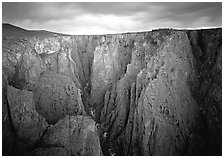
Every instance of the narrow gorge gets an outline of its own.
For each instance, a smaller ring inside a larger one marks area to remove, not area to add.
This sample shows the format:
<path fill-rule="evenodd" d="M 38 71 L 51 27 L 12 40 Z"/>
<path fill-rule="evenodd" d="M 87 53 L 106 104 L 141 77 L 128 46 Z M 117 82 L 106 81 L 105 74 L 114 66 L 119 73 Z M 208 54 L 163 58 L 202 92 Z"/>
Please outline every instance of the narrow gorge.
<path fill-rule="evenodd" d="M 11 37 L 3 36 L 2 43 L 2 135 L 3 155 L 103 155 L 107 156 L 114 155 L 118 156 L 149 155 L 222 155 L 222 28 L 217 29 L 187 30 L 160 29 L 147 32 L 99 35 L 74 35 L 46 34 Z"/>

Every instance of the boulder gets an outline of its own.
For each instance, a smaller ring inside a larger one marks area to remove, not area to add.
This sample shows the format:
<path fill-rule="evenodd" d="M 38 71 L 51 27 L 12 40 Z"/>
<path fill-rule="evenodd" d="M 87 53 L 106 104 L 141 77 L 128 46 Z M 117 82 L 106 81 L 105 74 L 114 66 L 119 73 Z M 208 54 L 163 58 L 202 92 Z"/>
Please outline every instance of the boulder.
<path fill-rule="evenodd" d="M 14 86 L 20 89 L 27 89 L 31 90 L 35 85 L 38 79 L 41 70 L 43 65 L 41 65 L 41 61 L 34 50 L 31 42 L 25 39 L 13 39 L 15 38 L 11 39 L 4 40 L 3 45 L 3 54 L 2 58 L 3 66 L 3 71 L 5 71 L 5 73 L 8 79 L 8 82 Z"/>
<path fill-rule="evenodd" d="M 28 46 L 26 50 L 21 57 L 22 58 L 20 62 L 16 65 L 15 74 L 13 77 L 14 84 L 13 85 L 17 88 L 22 89 L 31 90 L 31 91 L 35 89 L 35 87 L 37 84 L 41 74 L 45 69 L 45 66 L 41 59 L 34 50 L 33 48 L 29 47 Z"/>
<path fill-rule="evenodd" d="M 33 97 L 33 92 L 17 89 L 11 86 L 8 86 L 7 91 L 7 97 L 10 110 L 10 114 L 12 119 L 12 123 L 15 131 L 13 131 L 19 138 L 21 140 L 26 143 L 31 145 L 35 143 L 42 135 L 44 131 L 47 127 L 48 125 L 46 121 L 45 122 L 45 118 L 38 114 L 35 109 L 35 103 Z"/>
<path fill-rule="evenodd" d="M 38 84 L 37 88 L 35 89 L 34 96 L 36 104 L 36 108 L 39 113 L 44 117 L 45 117 L 47 121 L 49 124 L 53 124 L 57 122 L 65 116 L 68 115 L 78 115 L 85 114 L 84 108 L 81 97 L 81 90 L 77 88 L 75 84 L 73 83 L 72 79 L 66 76 L 52 72 L 49 72 L 42 75 Z"/>
<path fill-rule="evenodd" d="M 46 132 L 43 138 L 43 144 L 47 146 L 54 146 L 61 147 L 65 148 L 68 152 L 68 155 L 83 156 L 99 156 L 102 154 L 101 151 L 100 140 L 99 140 L 97 127 L 95 121 L 89 118 L 90 117 L 81 116 L 77 115 L 79 116 L 67 116 L 60 120 L 54 125 L 51 125 L 49 129 Z"/>

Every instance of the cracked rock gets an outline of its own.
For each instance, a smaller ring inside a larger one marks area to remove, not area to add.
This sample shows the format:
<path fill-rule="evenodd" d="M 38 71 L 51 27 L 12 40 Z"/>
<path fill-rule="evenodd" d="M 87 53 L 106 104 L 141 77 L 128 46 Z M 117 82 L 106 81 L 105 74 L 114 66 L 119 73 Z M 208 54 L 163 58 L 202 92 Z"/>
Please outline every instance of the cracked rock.
<path fill-rule="evenodd" d="M 7 91 L 7 97 L 9 105 L 11 118 L 12 118 L 12 124 L 14 127 L 15 131 L 14 131 L 18 137 L 28 144 L 34 144 L 42 135 L 44 131 L 47 127 L 48 125 L 46 121 L 45 122 L 45 118 L 38 114 L 35 109 L 35 105 L 33 97 L 33 93 L 28 91 L 22 90 L 17 89 L 11 86 L 8 86 Z"/>
<path fill-rule="evenodd" d="M 37 110 L 40 114 L 41 115 L 46 118 L 46 119 L 49 124 L 53 124 L 55 123 L 62 118 L 67 115 L 78 115 L 85 114 L 84 107 L 82 103 L 81 94 L 81 90 L 79 90 L 70 78 L 66 76 L 52 72 L 50 72 L 42 75 L 37 87 L 34 93 L 35 102 L 36 104 L 35 105 Z"/>
<path fill-rule="evenodd" d="M 77 115 L 79 116 L 67 116 L 60 120 L 54 125 L 51 125 L 50 127 L 45 134 L 43 140 L 44 145 L 46 146 L 59 147 L 63 147 L 68 151 L 69 155 L 95 156 L 99 156 L 102 154 L 101 149 L 100 143 L 98 135 L 95 121 L 89 118 L 90 117 L 81 116 Z"/>

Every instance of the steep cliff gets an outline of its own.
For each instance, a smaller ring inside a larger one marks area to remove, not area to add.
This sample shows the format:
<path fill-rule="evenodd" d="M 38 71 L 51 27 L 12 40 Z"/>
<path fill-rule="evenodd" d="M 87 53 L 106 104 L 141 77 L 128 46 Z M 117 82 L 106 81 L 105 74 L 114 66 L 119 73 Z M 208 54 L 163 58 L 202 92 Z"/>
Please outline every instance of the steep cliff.
<path fill-rule="evenodd" d="M 161 29 L 147 32 L 106 35 L 74 36 L 56 35 L 24 37 L 4 37 L 2 54 L 3 70 L 3 155 L 17 154 L 34 155 L 221 155 L 222 138 L 222 79 L 221 75 L 222 65 L 222 29 L 198 30 L 175 30 Z M 12 97 L 15 93 L 19 93 L 19 97 Z M 25 97 L 28 101 L 19 99 Z M 28 128 L 32 122 L 32 128 Z M 25 116 L 28 122 L 24 121 Z"/>

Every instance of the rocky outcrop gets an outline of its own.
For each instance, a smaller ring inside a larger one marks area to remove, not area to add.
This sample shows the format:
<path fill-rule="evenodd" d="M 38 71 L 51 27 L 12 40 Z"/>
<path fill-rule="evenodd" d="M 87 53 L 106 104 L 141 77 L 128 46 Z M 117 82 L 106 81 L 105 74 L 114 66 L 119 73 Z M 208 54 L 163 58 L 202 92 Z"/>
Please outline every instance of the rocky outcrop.
<path fill-rule="evenodd" d="M 3 115 L 4 120 L 3 133 L 3 138 L 8 138 L 8 140 L 3 139 L 4 146 L 9 148 L 7 149 L 3 148 L 6 155 L 16 154 L 21 155 L 44 155 L 42 156 L 53 155 L 102 155 L 100 143 L 98 135 L 98 130 L 95 121 L 90 118 L 83 116 L 67 116 L 58 121 L 56 124 L 49 126 L 45 119 L 49 117 L 44 117 L 35 110 L 35 103 L 33 97 L 33 93 L 28 91 L 16 89 L 16 88 L 9 86 L 7 89 L 7 94 L 8 104 L 10 109 L 9 118 L 5 109 Z M 10 120 L 13 127 L 12 130 L 9 126 Z M 12 143 L 16 143 L 15 145 Z"/>
<path fill-rule="evenodd" d="M 54 124 L 67 115 L 80 115 L 85 113 L 83 104 L 82 103 L 81 94 L 81 90 L 77 88 L 75 84 L 72 81 L 72 79 L 63 75 L 51 72 L 52 73 L 47 73 L 42 75 L 41 79 L 40 79 L 36 89 L 34 92 L 34 96 L 36 104 L 36 109 L 42 116 L 46 118 L 47 122 L 50 124 Z"/>
<path fill-rule="evenodd" d="M 42 140 L 43 140 L 44 147 L 48 146 L 49 147 L 61 147 L 65 149 L 66 152 L 67 150 L 68 155 L 86 155 L 84 156 L 93 155 L 101 155 L 101 149 L 95 121 L 94 122 L 91 118 L 80 116 L 67 116 L 61 120 L 47 130 Z M 42 151 L 43 155 L 47 154 L 48 152 L 50 153 L 55 149 L 50 148 L 47 153 L 43 152 Z M 37 151 L 34 152 L 39 152 L 43 150 Z M 56 150 L 62 150 L 61 148 Z"/>
<path fill-rule="evenodd" d="M 20 89 L 33 90 L 38 81 L 40 74 L 44 68 L 44 66 L 40 58 L 37 54 L 32 48 L 32 47 L 31 43 L 27 40 L 13 39 L 9 39 L 11 40 L 4 40 L 3 45 L 4 43 L 3 50 L 3 70 L 8 78 L 8 82 L 15 87 Z"/>
<path fill-rule="evenodd" d="M 44 130 L 46 129 L 48 125 L 44 117 L 40 116 L 36 111 L 35 109 L 35 105 L 33 97 L 33 93 L 28 91 L 23 91 L 10 86 L 7 90 L 8 90 L 7 96 L 12 120 L 12 124 L 13 124 L 16 135 L 25 142 L 31 144 L 31 145 L 35 143 L 42 135 Z"/>
<path fill-rule="evenodd" d="M 109 111 L 108 105 L 104 105 L 108 113 L 110 113 L 100 120 L 105 120 L 105 128 L 109 129 L 110 140 L 115 140 L 113 144 L 117 144 L 118 139 L 121 146 L 115 145 L 111 147 L 120 155 L 127 155 L 131 152 L 136 155 L 140 154 L 147 155 L 168 155 L 181 154 L 181 151 L 177 151 L 176 149 L 173 151 L 169 148 L 174 140 L 172 147 L 183 147 L 183 144 L 175 144 L 174 142 L 180 143 L 185 141 L 182 135 L 186 127 L 187 121 L 190 117 L 193 121 L 195 119 L 188 115 L 192 114 L 194 117 L 194 112 L 197 107 L 194 103 L 189 103 L 186 100 L 192 100 L 187 83 L 187 79 L 192 74 L 191 70 L 192 66 L 192 56 L 189 57 L 190 53 L 190 44 L 186 34 L 177 32 L 177 33 L 168 32 L 166 36 L 165 34 L 160 40 L 161 33 L 152 33 L 152 37 L 157 38 L 160 45 L 156 45 L 151 40 L 146 38 L 135 42 L 133 50 L 131 63 L 127 65 L 127 70 L 124 76 L 117 84 L 116 88 L 112 94 L 116 92 L 116 98 L 109 97 L 116 102 L 110 106 L 114 106 L 113 110 Z M 170 143 L 159 144 L 160 148 L 156 147 L 156 137 L 152 138 L 154 131 L 157 135 L 158 139 L 162 141 Z M 178 127 L 183 125 L 181 123 L 185 124 L 182 132 Z M 168 130 L 156 131 L 155 128 L 167 129 Z M 180 137 L 180 140 L 176 141 L 173 137 Z M 129 132 L 137 130 L 138 134 Z M 132 144 L 128 142 L 132 142 L 135 149 L 131 149 Z M 191 104 L 193 108 L 189 108 L 189 104 Z M 182 92 L 178 92 L 176 91 L 186 90 Z"/>
<path fill-rule="evenodd" d="M 146 38 L 146 40 L 141 42 L 143 45 L 136 43 L 137 47 L 137 52 L 142 49 L 144 50 L 151 46 L 151 52 L 144 51 L 140 53 L 144 59 L 134 59 L 135 62 L 139 61 L 139 67 L 132 68 L 133 60 L 127 67 L 127 71 L 123 78 L 117 82 L 116 90 L 108 91 L 105 95 L 105 104 L 101 114 L 101 120 L 105 127 L 105 130 L 109 133 L 109 137 L 105 142 L 110 144 L 106 152 L 110 155 L 110 150 L 119 155 L 194 155 L 217 153 L 221 153 L 221 148 L 210 151 L 205 153 L 205 148 L 209 148 L 210 145 L 206 144 L 202 141 L 206 137 L 211 137 L 206 135 L 198 137 L 198 130 L 207 124 L 198 125 L 200 121 L 207 118 L 201 114 L 201 109 L 209 110 L 203 106 L 201 101 L 204 97 L 195 95 L 199 89 L 200 78 L 196 75 L 202 70 L 197 70 L 198 62 L 194 57 L 195 50 L 192 47 L 192 43 L 187 33 L 183 32 L 167 32 L 165 36 L 164 32 L 153 33 L 154 39 L 159 39 L 156 42 Z M 217 112 L 221 109 L 212 114 L 216 119 L 216 131 L 221 131 L 221 114 Z M 210 133 L 215 146 L 220 148 L 221 142 Z M 217 45 L 221 38 L 214 32 L 213 37 L 216 37 L 215 45 L 217 49 L 221 47 Z M 128 72 L 135 72 L 134 70 L 138 71 L 132 75 L 128 75 Z M 219 60 L 217 55 L 213 60 Z M 218 106 L 218 104 L 213 102 L 214 106 Z M 137 78 L 132 81 L 132 76 Z M 132 52 L 132 59 L 135 57 Z M 221 136 L 221 133 L 215 134 Z M 222 82 L 215 82 L 216 84 Z M 206 130 L 212 130 L 208 128 Z M 205 133 L 201 131 L 199 133 Z"/>
<path fill-rule="evenodd" d="M 3 116 L 3 134 L 6 139 L 11 138 L 9 142 L 16 142 L 14 146 L 3 141 L 10 150 L 3 149 L 6 156 L 17 147 L 26 155 L 221 155 L 221 147 L 222 127 L 221 123 L 222 113 L 221 107 L 222 99 L 221 76 L 222 62 L 221 29 L 201 30 L 179 30 L 165 29 L 148 32 L 126 34 L 79 36 L 64 36 L 60 35 L 41 37 L 31 37 L 23 39 L 13 38 L 3 38 Z M 17 97 L 12 97 L 17 93 L 21 94 Z"/>
<path fill-rule="evenodd" d="M 146 69 L 143 69 L 138 75 L 137 83 L 136 85 L 137 89 L 141 89 L 137 99 L 137 106 L 138 124 L 142 125 L 137 129 L 143 135 L 140 138 L 143 147 L 141 150 L 144 155 L 184 155 L 187 147 L 189 137 L 191 134 L 191 129 L 195 126 L 194 123 L 198 108 L 196 103 L 191 94 L 188 82 L 196 82 L 194 72 L 193 57 L 191 53 L 190 44 L 186 33 L 177 32 L 167 37 L 162 44 L 164 47 L 159 47 L 155 56 L 150 59 Z M 171 37 L 172 41 L 166 41 Z"/>
<path fill-rule="evenodd" d="M 97 46 L 94 51 L 93 65 L 92 65 L 91 86 L 92 84 L 90 97 L 92 100 L 92 105 L 96 104 L 98 106 L 103 100 L 106 90 L 111 89 L 114 83 L 120 78 L 123 73 L 124 75 L 124 70 L 126 66 L 130 61 L 130 59 L 131 53 L 127 52 L 128 50 L 129 49 L 124 49 L 124 45 L 120 44 L 123 39 L 121 34 L 116 36 L 106 37 L 107 36 L 102 36 Z"/>
<path fill-rule="evenodd" d="M 194 134 L 191 139 L 192 144 L 193 144 L 188 153 L 192 155 L 201 155 L 202 152 L 205 155 L 214 155 L 214 153 L 221 155 L 221 142 L 222 114 L 221 109 L 222 103 L 222 96 L 221 98 L 222 90 L 222 59 L 222 45 L 222 30 L 218 29 L 216 30 L 202 30 L 198 32 L 194 32 L 194 34 L 190 32 L 188 34 L 193 49 L 193 53 L 196 61 L 195 63 L 197 66 L 195 70 L 198 75 L 198 79 L 199 81 L 195 89 L 191 90 L 199 106 L 199 112 L 198 116 L 196 120 L 197 126 L 194 130 Z M 195 150 L 199 148 L 201 150 Z"/>

